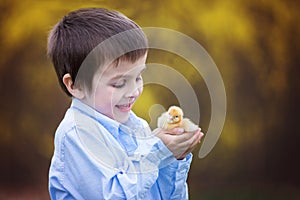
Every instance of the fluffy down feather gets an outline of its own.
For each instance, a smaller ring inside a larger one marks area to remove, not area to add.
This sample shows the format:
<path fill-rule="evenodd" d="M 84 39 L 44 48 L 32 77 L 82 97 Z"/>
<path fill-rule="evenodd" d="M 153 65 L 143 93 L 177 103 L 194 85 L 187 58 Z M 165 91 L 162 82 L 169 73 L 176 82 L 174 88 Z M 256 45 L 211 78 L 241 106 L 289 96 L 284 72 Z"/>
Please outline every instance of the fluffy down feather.
<path fill-rule="evenodd" d="M 193 131 L 197 130 L 199 127 L 190 120 L 188 118 L 184 118 L 183 115 L 184 115 L 182 109 L 179 107 L 175 106 L 171 106 L 168 110 L 167 112 L 162 113 L 162 115 L 158 118 L 157 122 L 157 126 L 160 128 L 166 129 L 168 130 L 176 127 L 180 127 L 184 129 L 186 132 Z"/>

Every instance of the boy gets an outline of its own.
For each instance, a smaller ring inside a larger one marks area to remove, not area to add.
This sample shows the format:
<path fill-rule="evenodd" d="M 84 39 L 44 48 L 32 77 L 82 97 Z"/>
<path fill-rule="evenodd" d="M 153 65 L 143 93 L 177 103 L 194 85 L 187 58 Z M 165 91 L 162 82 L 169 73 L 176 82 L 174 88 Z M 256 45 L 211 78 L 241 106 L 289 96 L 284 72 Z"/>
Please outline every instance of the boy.
<path fill-rule="evenodd" d="M 176 128 L 170 131 L 157 129 L 152 133 L 147 123 L 135 115 L 131 110 L 132 106 L 141 93 L 143 88 L 142 73 L 145 68 L 147 52 L 147 40 L 140 27 L 125 16 L 117 12 L 99 8 L 89 8 L 71 12 L 55 25 L 49 35 L 48 42 L 48 54 L 54 65 L 60 85 L 67 94 L 72 97 L 72 104 L 66 113 L 55 134 L 55 149 L 49 172 L 49 188 L 51 199 L 85 199 L 89 200 L 100 199 L 188 199 L 186 179 L 192 158 L 191 152 L 200 140 L 202 135 L 200 129 L 194 132 L 183 133 L 182 129 Z"/>

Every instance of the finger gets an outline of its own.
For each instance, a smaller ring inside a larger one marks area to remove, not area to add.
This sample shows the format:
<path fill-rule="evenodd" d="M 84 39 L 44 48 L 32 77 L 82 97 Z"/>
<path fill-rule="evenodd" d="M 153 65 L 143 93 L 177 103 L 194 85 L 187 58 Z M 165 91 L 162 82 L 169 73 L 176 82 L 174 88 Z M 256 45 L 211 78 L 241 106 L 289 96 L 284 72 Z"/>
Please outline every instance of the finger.
<path fill-rule="evenodd" d="M 185 131 L 188 132 L 195 132 L 203 130 L 199 127 L 197 129 L 190 131 Z"/>
<path fill-rule="evenodd" d="M 175 128 L 167 130 L 168 129 L 157 128 L 152 131 L 153 135 L 164 134 L 174 135 L 178 135 L 184 133 L 184 129 L 179 127 L 177 128 Z"/>
<path fill-rule="evenodd" d="M 192 135 L 185 134 L 182 134 L 178 135 L 171 135 L 174 141 L 181 146 L 184 146 L 188 144 L 192 137 Z"/>
<path fill-rule="evenodd" d="M 181 152 L 185 152 L 189 150 L 192 145 L 193 145 L 196 140 L 197 143 L 198 139 L 197 141 L 198 137 L 197 134 L 189 133 L 185 133 L 185 134 L 173 136 L 174 141 L 179 145 L 177 146 L 184 150 Z"/>
<path fill-rule="evenodd" d="M 201 141 L 201 138 L 205 135 L 203 134 L 205 133 L 201 132 L 201 128 L 199 128 L 199 129 L 195 131 L 198 136 L 198 143 L 202 142 Z"/>
<path fill-rule="evenodd" d="M 154 136 L 157 136 L 161 134 L 166 134 L 168 131 L 164 129 L 160 128 L 157 128 L 153 130 L 152 133 Z"/>
<path fill-rule="evenodd" d="M 188 148 L 185 152 L 184 155 L 186 155 L 194 150 L 195 148 L 199 143 L 199 142 L 201 135 L 199 132 L 198 134 L 196 134 L 191 138 L 189 147 Z"/>
<path fill-rule="evenodd" d="M 179 127 L 178 128 L 174 128 L 169 130 L 167 130 L 167 134 L 168 133 L 172 135 L 178 135 L 184 133 L 184 129 Z"/>
<path fill-rule="evenodd" d="M 202 133 L 201 131 L 199 137 L 199 142 L 201 142 L 201 140 L 204 135 L 203 131 Z"/>
<path fill-rule="evenodd" d="M 194 147 L 195 149 L 196 147 L 200 142 L 201 137 L 202 137 L 200 133 L 201 133 L 200 131 L 199 135 L 196 136 L 195 139 L 190 147 L 190 152 L 193 151 Z"/>

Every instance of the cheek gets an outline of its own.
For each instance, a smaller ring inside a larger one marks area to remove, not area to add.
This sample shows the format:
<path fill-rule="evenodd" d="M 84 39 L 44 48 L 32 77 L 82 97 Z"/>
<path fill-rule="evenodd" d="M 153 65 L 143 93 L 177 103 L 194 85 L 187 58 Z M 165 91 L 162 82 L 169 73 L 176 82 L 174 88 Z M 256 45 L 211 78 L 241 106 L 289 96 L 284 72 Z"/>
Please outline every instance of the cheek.
<path fill-rule="evenodd" d="M 140 96 L 142 94 L 143 90 L 143 86 L 142 86 L 138 88 L 139 94 Z"/>
<path fill-rule="evenodd" d="M 139 94 L 140 96 L 143 91 L 143 88 L 144 84 L 143 79 L 140 83 L 140 86 L 139 84 L 138 89 Z"/>
<path fill-rule="evenodd" d="M 112 100 L 114 95 L 114 91 L 109 89 L 109 88 L 99 86 L 96 91 L 95 94 L 95 101 L 97 105 L 98 108 L 102 107 L 106 107 L 111 105 L 112 104 Z"/>

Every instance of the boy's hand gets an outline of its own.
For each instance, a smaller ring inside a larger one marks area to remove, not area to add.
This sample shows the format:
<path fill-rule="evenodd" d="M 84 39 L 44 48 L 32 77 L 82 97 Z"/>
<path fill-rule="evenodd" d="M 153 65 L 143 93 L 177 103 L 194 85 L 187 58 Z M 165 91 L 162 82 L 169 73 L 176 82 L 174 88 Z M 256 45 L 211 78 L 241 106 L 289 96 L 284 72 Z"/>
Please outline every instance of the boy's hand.
<path fill-rule="evenodd" d="M 200 141 L 200 140 L 204 134 L 202 133 L 200 128 L 195 131 L 191 132 L 186 132 L 181 128 L 175 128 L 170 130 L 166 130 L 159 128 L 158 128 L 153 131 L 153 134 L 160 138 L 167 147 L 173 154 L 175 158 L 179 160 L 185 158 L 187 154 L 189 154 L 196 146 Z"/>

